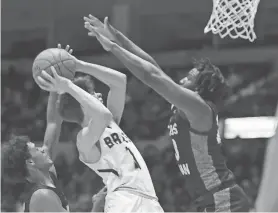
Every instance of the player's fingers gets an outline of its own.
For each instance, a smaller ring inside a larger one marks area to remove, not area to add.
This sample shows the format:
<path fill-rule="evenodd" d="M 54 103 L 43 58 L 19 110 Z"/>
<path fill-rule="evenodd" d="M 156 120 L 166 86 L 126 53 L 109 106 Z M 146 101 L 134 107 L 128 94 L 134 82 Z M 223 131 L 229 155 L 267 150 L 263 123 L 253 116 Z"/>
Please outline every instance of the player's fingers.
<path fill-rule="evenodd" d="M 108 19 L 107 15 L 104 20 L 104 25 L 107 25 Z"/>
<path fill-rule="evenodd" d="M 88 32 L 88 35 L 94 37 L 97 35 L 93 32 Z"/>
<path fill-rule="evenodd" d="M 88 22 L 93 25 L 97 27 L 102 27 L 103 25 L 99 20 L 91 19 L 87 17 L 85 17 L 83 18 L 85 22 Z"/>
<path fill-rule="evenodd" d="M 62 48 L 60 43 L 56 46 L 60 49 Z"/>
<path fill-rule="evenodd" d="M 50 76 L 47 72 L 43 70 L 42 73 L 41 73 L 44 78 L 50 82 L 52 82 L 53 84 L 54 80 L 53 77 Z"/>
<path fill-rule="evenodd" d="M 84 21 L 89 23 L 93 25 L 95 25 L 95 23 L 96 21 L 87 17 L 83 17 L 83 19 Z"/>
<path fill-rule="evenodd" d="M 92 26 L 89 22 L 85 22 L 84 25 L 85 28 L 92 32 L 93 30 L 94 32 L 96 27 Z"/>
<path fill-rule="evenodd" d="M 89 18 L 92 23 L 93 24 L 98 27 L 103 27 L 103 23 L 97 18 L 94 16 L 90 14 L 89 13 Z"/>
<path fill-rule="evenodd" d="M 71 54 L 73 53 L 73 49 L 71 49 L 68 51 L 70 55 Z"/>
<path fill-rule="evenodd" d="M 104 23 L 108 30 L 109 28 L 110 31 L 114 31 L 112 26 L 111 25 L 109 21 L 109 19 L 110 18 L 106 17 L 105 16 Z"/>
<path fill-rule="evenodd" d="M 40 87 L 41 88 L 48 91 L 51 91 L 51 83 L 50 83 L 46 81 L 40 76 L 37 77 L 38 84 Z"/>
<path fill-rule="evenodd" d="M 95 35 L 93 36 L 99 37 L 100 34 L 99 33 L 97 30 L 97 28 L 92 26 L 88 23 L 85 23 L 85 28 L 89 29 L 91 31 L 89 32 L 93 32 L 91 33 Z M 88 34 L 89 36 L 89 33 Z"/>
<path fill-rule="evenodd" d="M 114 29 L 111 25 L 109 21 L 108 17 L 105 17 L 104 22 L 105 27 L 110 33 L 114 35 L 115 33 Z"/>
<path fill-rule="evenodd" d="M 65 49 L 67 52 L 69 51 L 70 47 L 68 44 Z"/>
<path fill-rule="evenodd" d="M 60 77 L 59 76 L 56 71 L 54 67 L 52 66 L 51 65 L 51 70 L 53 74 L 54 78 Z"/>

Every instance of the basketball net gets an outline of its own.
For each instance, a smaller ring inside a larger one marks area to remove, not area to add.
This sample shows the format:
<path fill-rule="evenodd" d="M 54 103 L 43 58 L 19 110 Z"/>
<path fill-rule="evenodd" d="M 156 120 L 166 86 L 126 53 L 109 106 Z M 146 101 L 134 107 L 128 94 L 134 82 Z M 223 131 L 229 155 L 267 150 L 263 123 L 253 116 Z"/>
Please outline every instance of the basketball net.
<path fill-rule="evenodd" d="M 256 39 L 256 35 L 254 31 L 254 20 L 260 0 L 213 0 L 213 8 L 211 16 L 209 21 L 207 25 L 204 30 L 205 33 L 212 31 L 213 34 L 219 34 L 222 39 L 228 35 L 233 39 L 240 38 L 247 39 L 252 42 Z"/>

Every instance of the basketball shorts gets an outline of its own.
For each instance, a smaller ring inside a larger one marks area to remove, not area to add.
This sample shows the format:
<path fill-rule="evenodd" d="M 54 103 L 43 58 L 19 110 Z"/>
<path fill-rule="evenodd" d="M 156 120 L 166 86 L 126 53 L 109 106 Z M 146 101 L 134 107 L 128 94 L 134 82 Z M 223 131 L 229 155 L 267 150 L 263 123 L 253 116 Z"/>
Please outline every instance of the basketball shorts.
<path fill-rule="evenodd" d="M 105 202 L 105 205 L 104 212 L 108 213 L 117 212 L 127 213 L 134 212 L 164 212 L 162 208 L 157 200 L 148 198 L 128 191 L 120 190 L 122 191 L 115 191 L 107 194 Z"/>

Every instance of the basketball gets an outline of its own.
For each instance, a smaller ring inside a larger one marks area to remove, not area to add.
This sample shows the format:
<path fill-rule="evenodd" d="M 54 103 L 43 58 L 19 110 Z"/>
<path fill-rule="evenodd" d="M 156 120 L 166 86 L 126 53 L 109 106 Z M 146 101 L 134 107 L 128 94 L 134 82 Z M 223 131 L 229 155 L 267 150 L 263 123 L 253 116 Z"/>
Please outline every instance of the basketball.
<path fill-rule="evenodd" d="M 52 72 L 50 67 L 52 66 L 55 68 L 58 75 L 62 76 L 71 80 L 74 78 L 75 74 L 76 65 L 75 61 L 67 51 L 63 49 L 54 48 L 50 48 L 45 50 L 38 54 L 33 63 L 32 70 L 34 80 L 37 82 L 37 78 L 41 73 L 42 70 L 44 70 L 53 77 Z"/>

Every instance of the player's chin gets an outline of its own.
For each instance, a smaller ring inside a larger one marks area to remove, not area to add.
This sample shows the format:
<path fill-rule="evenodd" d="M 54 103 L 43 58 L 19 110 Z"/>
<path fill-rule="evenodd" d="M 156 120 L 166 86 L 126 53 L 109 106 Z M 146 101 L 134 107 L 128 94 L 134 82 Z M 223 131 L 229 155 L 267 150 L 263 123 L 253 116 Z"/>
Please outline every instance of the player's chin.
<path fill-rule="evenodd" d="M 48 156 L 45 156 L 45 160 L 46 164 L 51 164 L 52 166 L 53 162 L 50 157 L 51 156 L 46 155 Z"/>

